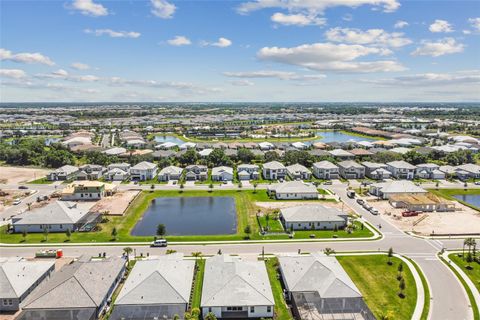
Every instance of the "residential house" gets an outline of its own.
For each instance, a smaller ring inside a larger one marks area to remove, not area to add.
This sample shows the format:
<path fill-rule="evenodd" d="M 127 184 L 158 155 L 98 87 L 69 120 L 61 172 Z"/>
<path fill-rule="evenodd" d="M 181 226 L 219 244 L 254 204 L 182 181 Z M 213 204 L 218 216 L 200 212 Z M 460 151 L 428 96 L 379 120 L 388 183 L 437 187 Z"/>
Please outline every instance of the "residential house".
<path fill-rule="evenodd" d="M 234 318 L 238 319 L 259 318 L 273 318 L 274 314 L 274 305 L 275 303 L 266 268 L 264 262 L 255 260 L 243 261 L 238 256 L 220 255 L 216 255 L 206 260 L 201 301 L 201 305 L 202 313 L 204 317 L 211 312 L 218 318 Z"/>
<path fill-rule="evenodd" d="M 237 172 L 239 180 L 245 181 L 246 180 L 257 180 L 259 177 L 259 166 L 254 164 L 242 164 L 237 167 Z"/>
<path fill-rule="evenodd" d="M 300 181 L 292 181 L 286 182 L 272 184 L 267 187 L 267 193 L 277 199 L 291 200 L 294 199 L 318 199 L 318 190 L 313 184 Z"/>
<path fill-rule="evenodd" d="M 385 164 L 365 161 L 365 162 L 360 163 L 365 167 L 365 176 L 371 179 L 378 180 L 389 179 L 391 176 L 391 172 L 387 170 L 387 165 Z"/>
<path fill-rule="evenodd" d="M 118 156 L 127 152 L 127 149 L 122 147 L 114 147 L 109 149 L 108 149 L 104 151 L 105 154 L 113 156 Z"/>
<path fill-rule="evenodd" d="M 469 164 L 466 164 L 460 165 L 456 167 L 457 175 L 457 176 L 462 177 L 462 180 L 473 179 L 479 179 L 480 177 L 480 165 L 468 163 Z M 459 174 L 460 171 L 460 176 Z"/>
<path fill-rule="evenodd" d="M 181 144 L 179 147 L 180 151 L 181 150 L 193 149 L 196 148 L 197 144 L 192 142 L 188 142 Z"/>
<path fill-rule="evenodd" d="M 365 167 L 358 163 L 354 161 L 348 160 L 337 163 L 338 164 L 340 176 L 344 178 L 345 179 L 363 179 L 365 176 Z"/>
<path fill-rule="evenodd" d="M 124 283 L 122 288 L 115 301 L 114 310 L 108 319 L 112 320 L 135 319 L 173 319 L 174 315 L 183 315 L 187 310 L 190 299 L 195 266 L 195 261 L 191 260 L 184 260 L 183 254 L 177 253 L 157 257 L 150 260 L 145 260 L 137 261 Z"/>
<path fill-rule="evenodd" d="M 274 180 L 285 179 L 287 173 L 286 172 L 286 167 L 281 163 L 277 161 L 272 161 L 264 164 L 263 165 L 263 177 L 267 180 Z"/>
<path fill-rule="evenodd" d="M 161 181 L 180 180 L 183 172 L 183 169 L 179 167 L 175 166 L 169 166 L 164 168 L 159 172 L 158 176 L 158 180 Z"/>
<path fill-rule="evenodd" d="M 338 209 L 321 205 L 303 205 L 294 207 L 282 208 L 280 211 L 280 219 L 284 226 L 285 230 L 325 230 L 342 229 L 347 226 L 348 215 Z"/>
<path fill-rule="evenodd" d="M 33 209 L 12 217 L 13 232 L 17 233 L 21 233 L 25 231 L 29 233 L 39 233 L 48 230 L 48 232 L 64 232 L 68 229 L 72 232 L 85 228 L 93 227 L 101 219 L 100 215 L 83 208 L 78 207 L 76 203 L 64 201 L 55 201 L 45 206 Z"/>
<path fill-rule="evenodd" d="M 90 164 L 86 164 L 79 167 L 79 171 L 77 174 L 76 179 L 79 180 L 97 180 L 103 177 L 107 169 L 104 167 L 100 165 Z"/>
<path fill-rule="evenodd" d="M 393 177 L 397 178 L 398 179 L 405 179 L 410 180 L 414 179 L 416 167 L 402 160 L 400 161 L 387 162 L 387 170 L 391 172 Z"/>
<path fill-rule="evenodd" d="M 428 192 L 426 190 L 414 184 L 413 182 L 405 180 L 401 180 L 399 181 L 394 181 L 378 183 L 371 184 L 369 188 L 369 192 L 373 195 L 383 199 L 389 199 L 391 196 L 408 194 L 409 195 L 413 195 L 424 194 Z"/>
<path fill-rule="evenodd" d="M 440 166 L 436 164 L 432 163 L 422 163 L 424 164 L 420 164 L 416 165 L 416 168 L 415 173 L 416 177 L 423 179 L 431 179 L 438 180 L 445 179 L 446 175 L 445 173 L 439 170 Z"/>
<path fill-rule="evenodd" d="M 89 200 L 99 200 L 105 196 L 109 196 L 114 194 L 117 190 L 117 186 L 113 184 L 106 183 L 97 181 L 75 181 L 62 190 L 61 195 L 61 199 L 66 201 Z"/>
<path fill-rule="evenodd" d="M 35 288 L 51 275 L 55 268 L 55 261 L 50 260 L 38 261 L 32 261 L 15 258 L 0 258 L 0 312 L 11 312 L 19 310 L 20 305 Z"/>
<path fill-rule="evenodd" d="M 204 149 L 198 152 L 199 156 L 203 158 L 205 158 L 209 156 L 213 151 L 213 149 L 207 148 L 205 149 Z"/>
<path fill-rule="evenodd" d="M 22 307 L 22 312 L 17 320 L 50 319 L 75 320 L 84 320 L 97 319 L 107 307 L 112 295 L 123 276 L 125 271 L 125 260 L 118 258 L 105 258 L 105 259 L 81 257 L 80 259 L 62 267 L 59 271 L 55 272 L 51 278 L 44 285 L 37 287 L 27 299 Z"/>
<path fill-rule="evenodd" d="M 233 168 L 225 166 L 218 166 L 220 167 L 216 167 L 212 168 L 211 177 L 212 181 L 233 181 L 233 176 L 234 178 L 233 172 Z"/>
<path fill-rule="evenodd" d="M 294 180 L 299 179 L 303 180 L 307 180 L 311 178 L 311 171 L 304 166 L 297 163 L 286 167 L 288 176 L 292 179 Z"/>
<path fill-rule="evenodd" d="M 129 178 L 130 173 L 130 164 L 126 163 L 113 163 L 115 164 L 111 164 L 107 167 L 107 171 L 105 175 L 105 179 L 109 181 L 123 181 Z"/>
<path fill-rule="evenodd" d="M 79 168 L 70 165 L 66 165 L 56 169 L 48 174 L 47 176 L 47 180 L 54 181 L 62 180 L 62 181 L 75 179 L 77 174 L 79 173 Z"/>
<path fill-rule="evenodd" d="M 170 142 L 165 142 L 155 146 L 155 149 L 160 150 L 167 150 L 176 148 L 178 145 L 176 143 Z"/>
<path fill-rule="evenodd" d="M 296 319 L 308 320 L 319 319 L 335 319 L 339 316 L 348 315 L 349 319 L 375 320 L 375 318 L 365 303 L 362 298 L 362 294 L 340 264 L 335 257 L 315 253 L 306 255 L 296 255 L 282 256 L 278 257 L 281 275 L 287 294 L 288 300 L 291 301 L 293 308 L 293 313 Z"/>
<path fill-rule="evenodd" d="M 339 177 L 339 167 L 332 163 L 333 162 L 328 161 L 324 160 L 326 161 L 321 161 L 313 164 L 313 173 L 316 178 L 321 179 L 327 180 L 334 179 L 338 179 Z"/>
<path fill-rule="evenodd" d="M 204 165 L 190 165 L 185 168 L 186 173 L 184 178 L 188 181 L 203 181 L 207 180 L 208 176 L 208 167 Z"/>
<path fill-rule="evenodd" d="M 355 155 L 349 152 L 342 149 L 336 149 L 329 151 L 330 155 L 337 159 L 346 160 L 353 160 L 355 156 Z"/>
<path fill-rule="evenodd" d="M 291 143 L 292 147 L 296 148 L 294 149 L 303 150 L 308 149 L 309 146 L 306 144 L 302 142 L 295 142 Z"/>
<path fill-rule="evenodd" d="M 258 145 L 260 149 L 260 150 L 265 151 L 273 150 L 275 147 L 275 145 L 269 142 L 260 142 Z"/>
<path fill-rule="evenodd" d="M 145 161 L 144 161 L 137 164 L 130 168 L 130 175 L 132 180 L 138 180 L 142 181 L 154 179 L 156 177 L 158 168 L 156 164 Z"/>

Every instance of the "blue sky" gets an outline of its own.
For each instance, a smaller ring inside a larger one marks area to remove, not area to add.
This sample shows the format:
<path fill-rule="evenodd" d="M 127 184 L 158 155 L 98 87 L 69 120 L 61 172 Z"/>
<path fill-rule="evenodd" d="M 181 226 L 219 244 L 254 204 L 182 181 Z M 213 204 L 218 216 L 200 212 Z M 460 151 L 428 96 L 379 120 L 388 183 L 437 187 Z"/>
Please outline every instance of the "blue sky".
<path fill-rule="evenodd" d="M 365 101 L 480 101 L 480 1 L 324 0 L 176 1 L 171 0 L 125 1 L 78 0 L 70 1 L 25 1 L 1 0 L 0 5 L 0 69 L 1 83 L 0 98 L 1 102 L 87 101 Z"/>

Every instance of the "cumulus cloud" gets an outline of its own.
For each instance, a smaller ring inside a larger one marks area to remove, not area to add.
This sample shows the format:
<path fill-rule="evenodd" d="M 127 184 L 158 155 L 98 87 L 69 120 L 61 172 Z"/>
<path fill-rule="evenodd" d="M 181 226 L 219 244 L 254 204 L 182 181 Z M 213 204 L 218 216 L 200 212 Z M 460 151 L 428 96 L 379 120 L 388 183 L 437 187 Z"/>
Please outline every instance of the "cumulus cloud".
<path fill-rule="evenodd" d="M 84 15 L 96 17 L 100 16 L 104 16 L 108 15 L 108 9 L 106 8 L 102 5 L 97 3 L 95 3 L 91 0 L 74 0 L 71 6 L 72 9 L 75 10 L 80 11 L 80 13 Z"/>
<path fill-rule="evenodd" d="M 285 9 L 291 12 L 309 12 L 313 14 L 322 14 L 326 9 L 338 6 L 344 6 L 354 8 L 364 5 L 371 5 L 379 7 L 382 7 L 385 12 L 392 12 L 396 10 L 400 7 L 400 3 L 396 0 L 320 0 L 305 0 L 301 1 L 295 0 L 256 0 L 242 3 L 236 10 L 241 14 L 247 14 L 253 11 L 270 8 L 278 8 Z"/>
<path fill-rule="evenodd" d="M 75 62 L 71 64 L 70 67 L 77 70 L 86 70 L 90 69 L 90 66 L 87 64 L 82 63 L 78 62 Z"/>
<path fill-rule="evenodd" d="M 172 18 L 176 10 L 176 6 L 173 4 L 165 0 L 152 0 L 150 1 L 152 6 L 151 13 L 160 18 L 164 19 L 168 19 Z"/>
<path fill-rule="evenodd" d="M 399 32 L 389 33 L 382 29 L 371 29 L 363 31 L 358 29 L 342 28 L 336 28 L 329 29 L 325 34 L 326 38 L 331 41 L 338 42 L 344 42 L 353 44 L 370 45 L 398 48 L 412 43 L 412 41 L 404 36 L 404 34 Z"/>
<path fill-rule="evenodd" d="M 212 46 L 224 48 L 224 47 L 228 47 L 232 45 L 232 41 L 226 38 L 222 37 L 221 37 L 215 42 L 201 41 L 200 45 L 203 46 Z"/>
<path fill-rule="evenodd" d="M 294 25 L 298 26 L 317 25 L 323 25 L 326 23 L 326 19 L 310 15 L 306 15 L 301 13 L 293 14 L 285 14 L 278 12 L 271 15 L 271 20 L 276 23 L 284 25 Z"/>
<path fill-rule="evenodd" d="M 399 29 L 403 28 L 409 25 L 409 23 L 405 21 L 399 20 L 395 23 L 394 28 Z"/>
<path fill-rule="evenodd" d="M 429 30 L 434 33 L 449 33 L 454 31 L 452 26 L 448 21 L 444 20 L 437 19 L 429 26 Z"/>
<path fill-rule="evenodd" d="M 0 69 L 0 76 L 3 77 L 17 79 L 25 78 L 26 76 L 26 72 L 20 69 Z"/>
<path fill-rule="evenodd" d="M 85 29 L 84 32 L 88 34 L 92 34 L 96 36 L 101 36 L 106 35 L 113 38 L 137 38 L 141 36 L 141 33 L 132 31 L 115 31 L 111 29 L 94 29 L 96 30 L 89 29 Z"/>
<path fill-rule="evenodd" d="M 272 70 L 258 70 L 260 71 L 237 72 L 225 72 L 222 74 L 228 77 L 241 78 L 276 78 L 282 80 L 295 80 L 306 81 L 317 80 L 325 78 L 327 76 L 320 74 L 310 74 L 304 75 L 293 72 Z"/>
<path fill-rule="evenodd" d="M 191 44 L 191 40 L 184 36 L 175 36 L 173 39 L 167 40 L 167 43 L 173 46 L 182 46 L 189 45 Z"/>
<path fill-rule="evenodd" d="M 20 63 L 25 63 L 32 64 L 36 63 L 43 64 L 51 66 L 55 64 L 50 58 L 40 53 L 12 53 L 11 51 L 1 48 L 0 49 L 0 60 L 6 60 L 15 62 Z"/>
<path fill-rule="evenodd" d="M 251 81 L 247 80 L 233 80 L 235 81 L 230 81 L 230 84 L 236 86 L 252 86 L 255 84 Z"/>
<path fill-rule="evenodd" d="M 316 43 L 312 44 L 306 44 L 295 47 L 286 48 L 278 47 L 265 47 L 258 51 L 257 55 L 260 60 L 272 61 L 286 64 L 300 66 L 311 70 L 318 71 L 349 72 L 389 72 L 406 70 L 403 66 L 396 61 L 392 60 L 362 61 L 356 61 L 357 58 L 373 55 L 386 55 L 391 54 L 391 50 L 384 48 L 368 47 L 360 45 L 339 44 L 327 43 Z"/>
<path fill-rule="evenodd" d="M 433 86 L 456 85 L 463 84 L 480 85 L 480 70 L 465 70 L 467 71 L 462 71 L 450 73 L 425 73 L 415 74 L 386 79 L 374 80 L 363 80 L 366 82 L 384 86 Z"/>
<path fill-rule="evenodd" d="M 476 17 L 478 18 L 469 18 L 468 21 L 472 27 L 475 31 L 480 32 L 480 17 Z"/>
<path fill-rule="evenodd" d="M 435 42 L 431 41 L 422 41 L 420 47 L 416 48 L 411 54 L 415 56 L 427 56 L 438 57 L 443 55 L 463 52 L 465 46 L 461 43 L 459 43 L 453 38 L 448 37 L 448 38 L 441 39 Z"/>

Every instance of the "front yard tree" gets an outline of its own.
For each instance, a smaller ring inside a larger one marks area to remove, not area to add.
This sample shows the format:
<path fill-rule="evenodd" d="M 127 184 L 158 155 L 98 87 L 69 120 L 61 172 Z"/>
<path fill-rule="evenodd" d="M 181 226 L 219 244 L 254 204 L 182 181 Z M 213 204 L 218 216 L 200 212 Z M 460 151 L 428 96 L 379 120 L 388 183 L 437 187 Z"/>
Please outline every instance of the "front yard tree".
<path fill-rule="evenodd" d="M 393 249 L 391 246 L 388 251 L 388 262 L 386 262 L 390 265 L 392 265 Z"/>
<path fill-rule="evenodd" d="M 205 316 L 204 320 L 217 320 L 217 318 L 214 313 L 210 312 Z"/>
<path fill-rule="evenodd" d="M 45 243 L 48 239 L 48 237 L 49 231 L 47 227 L 46 226 L 43 230 L 44 239 Z"/>
<path fill-rule="evenodd" d="M 127 264 L 129 264 L 129 257 L 131 253 L 134 250 L 130 247 L 125 247 L 124 249 L 123 247 L 123 252 L 124 252 L 127 258 Z"/>
<path fill-rule="evenodd" d="M 166 228 L 164 224 L 158 224 L 156 234 L 161 237 L 164 237 L 166 233 Z"/>
<path fill-rule="evenodd" d="M 69 242 L 71 237 L 71 232 L 70 228 L 67 228 L 66 233 L 66 235 L 68 239 Z"/>
<path fill-rule="evenodd" d="M 209 192 L 212 192 L 214 187 L 213 183 L 210 183 L 209 186 Z"/>
<path fill-rule="evenodd" d="M 195 260 L 196 260 L 202 256 L 202 252 L 193 252 L 191 253 L 194 258 L 195 256 Z"/>
<path fill-rule="evenodd" d="M 397 271 L 398 269 L 398 274 L 397 279 L 400 280 L 403 278 L 403 263 L 400 263 L 398 266 Z"/>
<path fill-rule="evenodd" d="M 399 290 L 400 288 L 399 296 L 400 298 L 404 298 L 405 297 L 404 292 L 404 291 L 406 287 L 405 280 L 402 278 L 399 283 Z"/>
<path fill-rule="evenodd" d="M 116 227 L 113 227 L 112 232 L 111 230 L 111 235 L 114 241 L 116 241 L 118 232 L 117 231 Z"/>
<path fill-rule="evenodd" d="M 28 232 L 26 228 L 24 228 L 22 232 L 23 241 L 25 242 L 28 234 Z"/>
<path fill-rule="evenodd" d="M 256 189 L 258 185 L 258 183 L 256 182 L 254 183 L 253 184 L 253 189 L 254 187 L 253 193 L 256 193 Z"/>
<path fill-rule="evenodd" d="M 251 228 L 251 226 L 249 225 L 247 225 L 244 230 L 245 234 L 247 235 L 246 238 L 249 239 L 250 239 L 250 235 L 252 231 Z"/>

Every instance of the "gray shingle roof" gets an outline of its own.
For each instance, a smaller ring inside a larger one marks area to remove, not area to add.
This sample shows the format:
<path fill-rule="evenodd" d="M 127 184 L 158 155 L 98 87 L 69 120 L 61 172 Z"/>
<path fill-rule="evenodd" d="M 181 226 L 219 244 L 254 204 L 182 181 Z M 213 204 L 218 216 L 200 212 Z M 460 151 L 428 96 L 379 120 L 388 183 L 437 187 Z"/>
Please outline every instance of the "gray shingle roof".
<path fill-rule="evenodd" d="M 201 302 L 201 307 L 218 306 L 270 306 L 274 305 L 274 300 L 266 268 L 264 263 L 260 261 L 244 261 L 237 257 L 226 255 L 218 255 L 210 258 L 206 261 Z"/>
<path fill-rule="evenodd" d="M 344 222 L 347 215 L 338 209 L 321 205 L 304 205 L 298 206 L 285 208 L 281 209 L 281 213 L 286 222 L 314 222 L 321 221 Z"/>
<path fill-rule="evenodd" d="M 28 224 L 75 224 L 85 216 L 89 211 L 78 208 L 76 204 L 72 202 L 62 201 L 56 201 L 46 206 L 30 210 L 14 217 L 13 222 L 18 223 L 23 225 Z"/>

